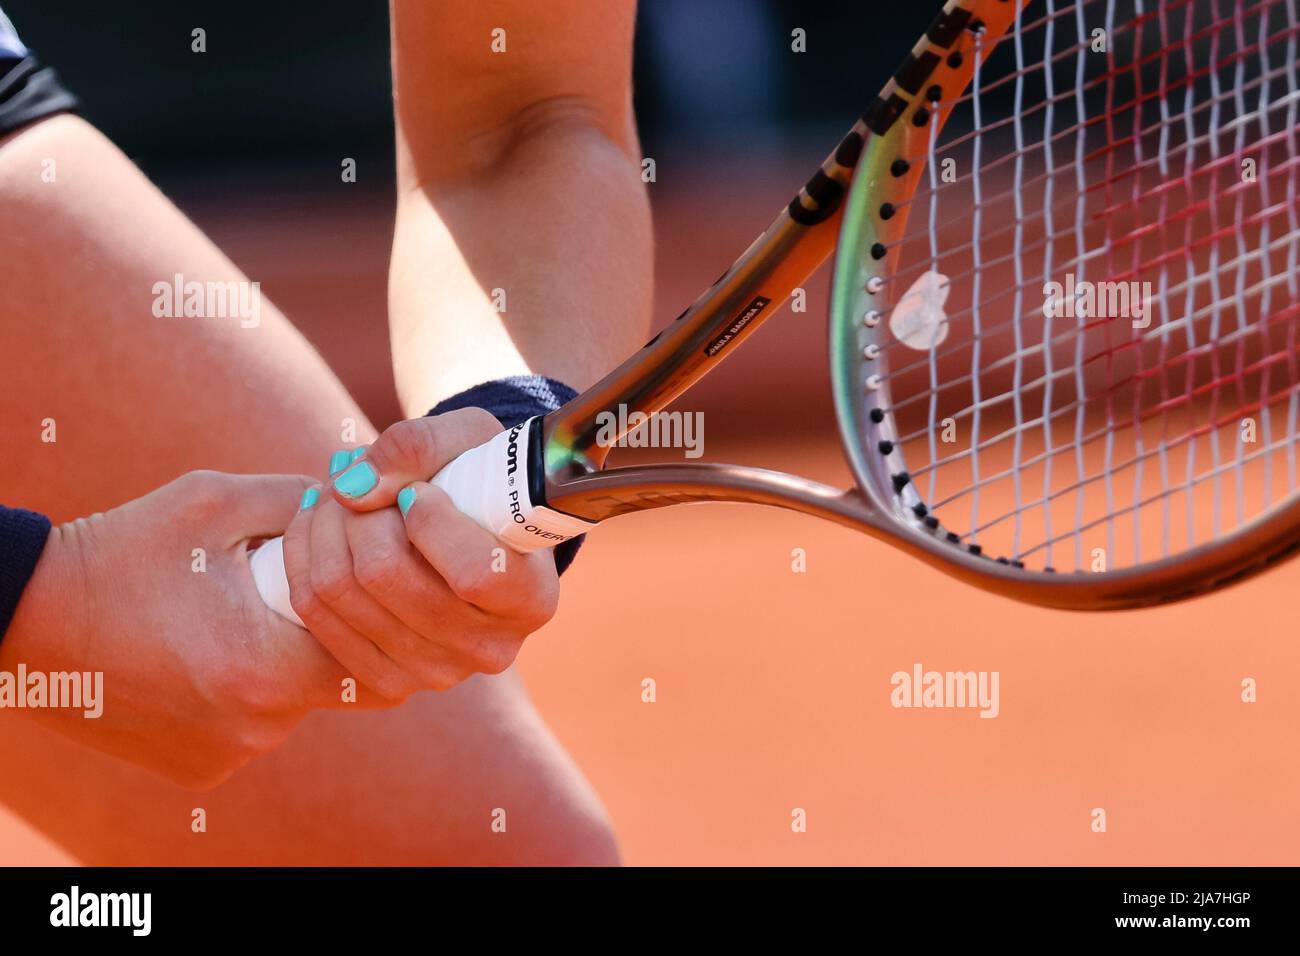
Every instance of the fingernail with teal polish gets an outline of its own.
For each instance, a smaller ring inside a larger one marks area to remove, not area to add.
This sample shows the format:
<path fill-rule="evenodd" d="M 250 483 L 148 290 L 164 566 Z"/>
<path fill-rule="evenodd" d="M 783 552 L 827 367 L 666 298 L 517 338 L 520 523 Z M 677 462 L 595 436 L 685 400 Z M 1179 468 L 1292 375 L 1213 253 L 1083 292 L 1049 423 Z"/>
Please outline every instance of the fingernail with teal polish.
<path fill-rule="evenodd" d="M 360 459 L 364 458 L 368 446 L 363 446 L 351 451 L 349 457 L 349 463 L 353 463 Z"/>
<path fill-rule="evenodd" d="M 329 476 L 333 477 L 343 471 L 352 461 L 352 452 L 346 449 L 341 449 L 332 454 L 329 461 Z"/>
<path fill-rule="evenodd" d="M 412 487 L 408 486 L 400 491 L 397 498 L 397 503 L 401 514 L 405 517 L 416 500 L 416 490 Z"/>
<path fill-rule="evenodd" d="M 358 498 L 370 492 L 377 484 L 378 479 L 375 471 L 367 462 L 361 461 L 349 468 L 336 478 L 333 483 L 335 489 L 342 495 L 352 498 Z"/>
<path fill-rule="evenodd" d="M 316 504 L 319 499 L 319 493 L 318 489 L 313 487 L 306 490 L 303 494 L 300 504 L 300 510 L 307 510 Z"/>

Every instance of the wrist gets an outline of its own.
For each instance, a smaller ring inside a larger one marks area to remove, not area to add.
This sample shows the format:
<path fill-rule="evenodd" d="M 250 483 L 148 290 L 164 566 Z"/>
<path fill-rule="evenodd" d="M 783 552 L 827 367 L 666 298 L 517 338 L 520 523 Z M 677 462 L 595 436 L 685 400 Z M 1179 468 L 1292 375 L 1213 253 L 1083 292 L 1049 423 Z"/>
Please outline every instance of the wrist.
<path fill-rule="evenodd" d="M 69 626 L 70 618 L 75 617 L 85 594 L 84 583 L 78 580 L 77 563 L 72 557 L 75 546 L 69 526 L 53 526 L 50 530 L 39 558 L 18 602 L 9 626 L 0 642 L 0 670 L 11 670 L 19 662 L 41 667 L 47 662 L 67 661 L 71 657 L 68 639 L 78 634 L 78 628 Z"/>

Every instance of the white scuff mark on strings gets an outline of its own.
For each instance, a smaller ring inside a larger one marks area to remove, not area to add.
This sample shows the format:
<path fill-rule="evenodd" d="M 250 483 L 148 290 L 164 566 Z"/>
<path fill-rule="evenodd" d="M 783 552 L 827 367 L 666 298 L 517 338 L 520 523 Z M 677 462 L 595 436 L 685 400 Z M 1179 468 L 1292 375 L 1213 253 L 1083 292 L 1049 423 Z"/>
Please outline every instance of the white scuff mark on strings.
<path fill-rule="evenodd" d="M 944 307 L 949 293 L 949 279 L 936 271 L 927 271 L 919 277 L 899 300 L 892 312 L 889 322 L 890 331 L 899 342 L 914 350 L 925 351 L 935 348 L 945 340 L 949 333 L 949 324 Z"/>

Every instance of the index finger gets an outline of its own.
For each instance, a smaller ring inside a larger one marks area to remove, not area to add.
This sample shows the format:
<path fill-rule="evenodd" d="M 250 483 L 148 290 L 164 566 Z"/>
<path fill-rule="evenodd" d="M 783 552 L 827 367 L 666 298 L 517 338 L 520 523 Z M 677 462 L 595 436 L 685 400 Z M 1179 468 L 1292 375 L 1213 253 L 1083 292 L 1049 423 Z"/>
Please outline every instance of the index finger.
<path fill-rule="evenodd" d="M 336 500 L 352 511 L 370 511 L 394 505 L 401 489 L 414 482 L 427 480 L 462 453 L 487 441 L 502 430 L 500 422 L 487 411 L 477 408 L 462 408 L 441 415 L 399 422 L 386 430 L 369 446 L 364 457 L 355 461 L 332 481 L 331 489 Z"/>

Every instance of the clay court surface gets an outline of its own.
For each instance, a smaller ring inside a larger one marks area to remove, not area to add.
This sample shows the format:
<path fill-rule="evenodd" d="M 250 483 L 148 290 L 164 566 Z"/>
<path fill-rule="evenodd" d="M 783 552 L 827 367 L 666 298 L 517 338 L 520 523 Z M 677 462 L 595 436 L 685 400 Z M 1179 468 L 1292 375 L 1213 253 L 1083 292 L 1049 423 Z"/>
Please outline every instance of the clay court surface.
<path fill-rule="evenodd" d="M 870 539 L 810 518 L 754 507 L 722 505 L 678 508 L 617 519 L 593 534 L 566 582 L 560 615 L 528 642 L 519 665 L 541 711 L 604 796 L 630 864 L 960 864 L 1283 865 L 1300 860 L 1300 773 L 1295 756 L 1300 666 L 1295 650 L 1300 563 L 1292 563 L 1222 594 L 1163 609 L 1090 616 L 1022 607 L 960 585 Z M 312 194 L 268 188 L 244 203 L 181 196 L 182 204 L 317 344 L 379 425 L 395 417 L 382 307 L 391 215 L 387 195 L 346 189 Z M 824 368 L 826 272 L 810 288 L 806 314 L 781 313 L 681 407 L 706 412 L 706 460 L 761 464 L 839 483 L 848 481 L 834 435 Z M 666 322 L 711 281 L 768 222 L 808 170 L 775 162 L 734 169 L 714 180 L 687 177 L 709 163 L 662 163 L 653 194 L 659 240 L 657 319 Z M 983 720 L 972 710 L 899 710 L 890 705 L 890 677 L 919 663 L 927 670 L 1000 672 L 1001 712 Z M 12 817 L 0 815 L 0 864 L 49 864 L 73 861 Z M 807 833 L 791 832 L 793 809 L 807 811 Z M 1091 832 L 1094 807 L 1107 813 L 1107 833 Z M 790 570 L 794 548 L 807 552 L 807 573 Z M 1258 703 L 1242 703 L 1242 682 L 1258 684 Z M 641 702 L 644 679 L 656 681 L 657 702 Z"/>

